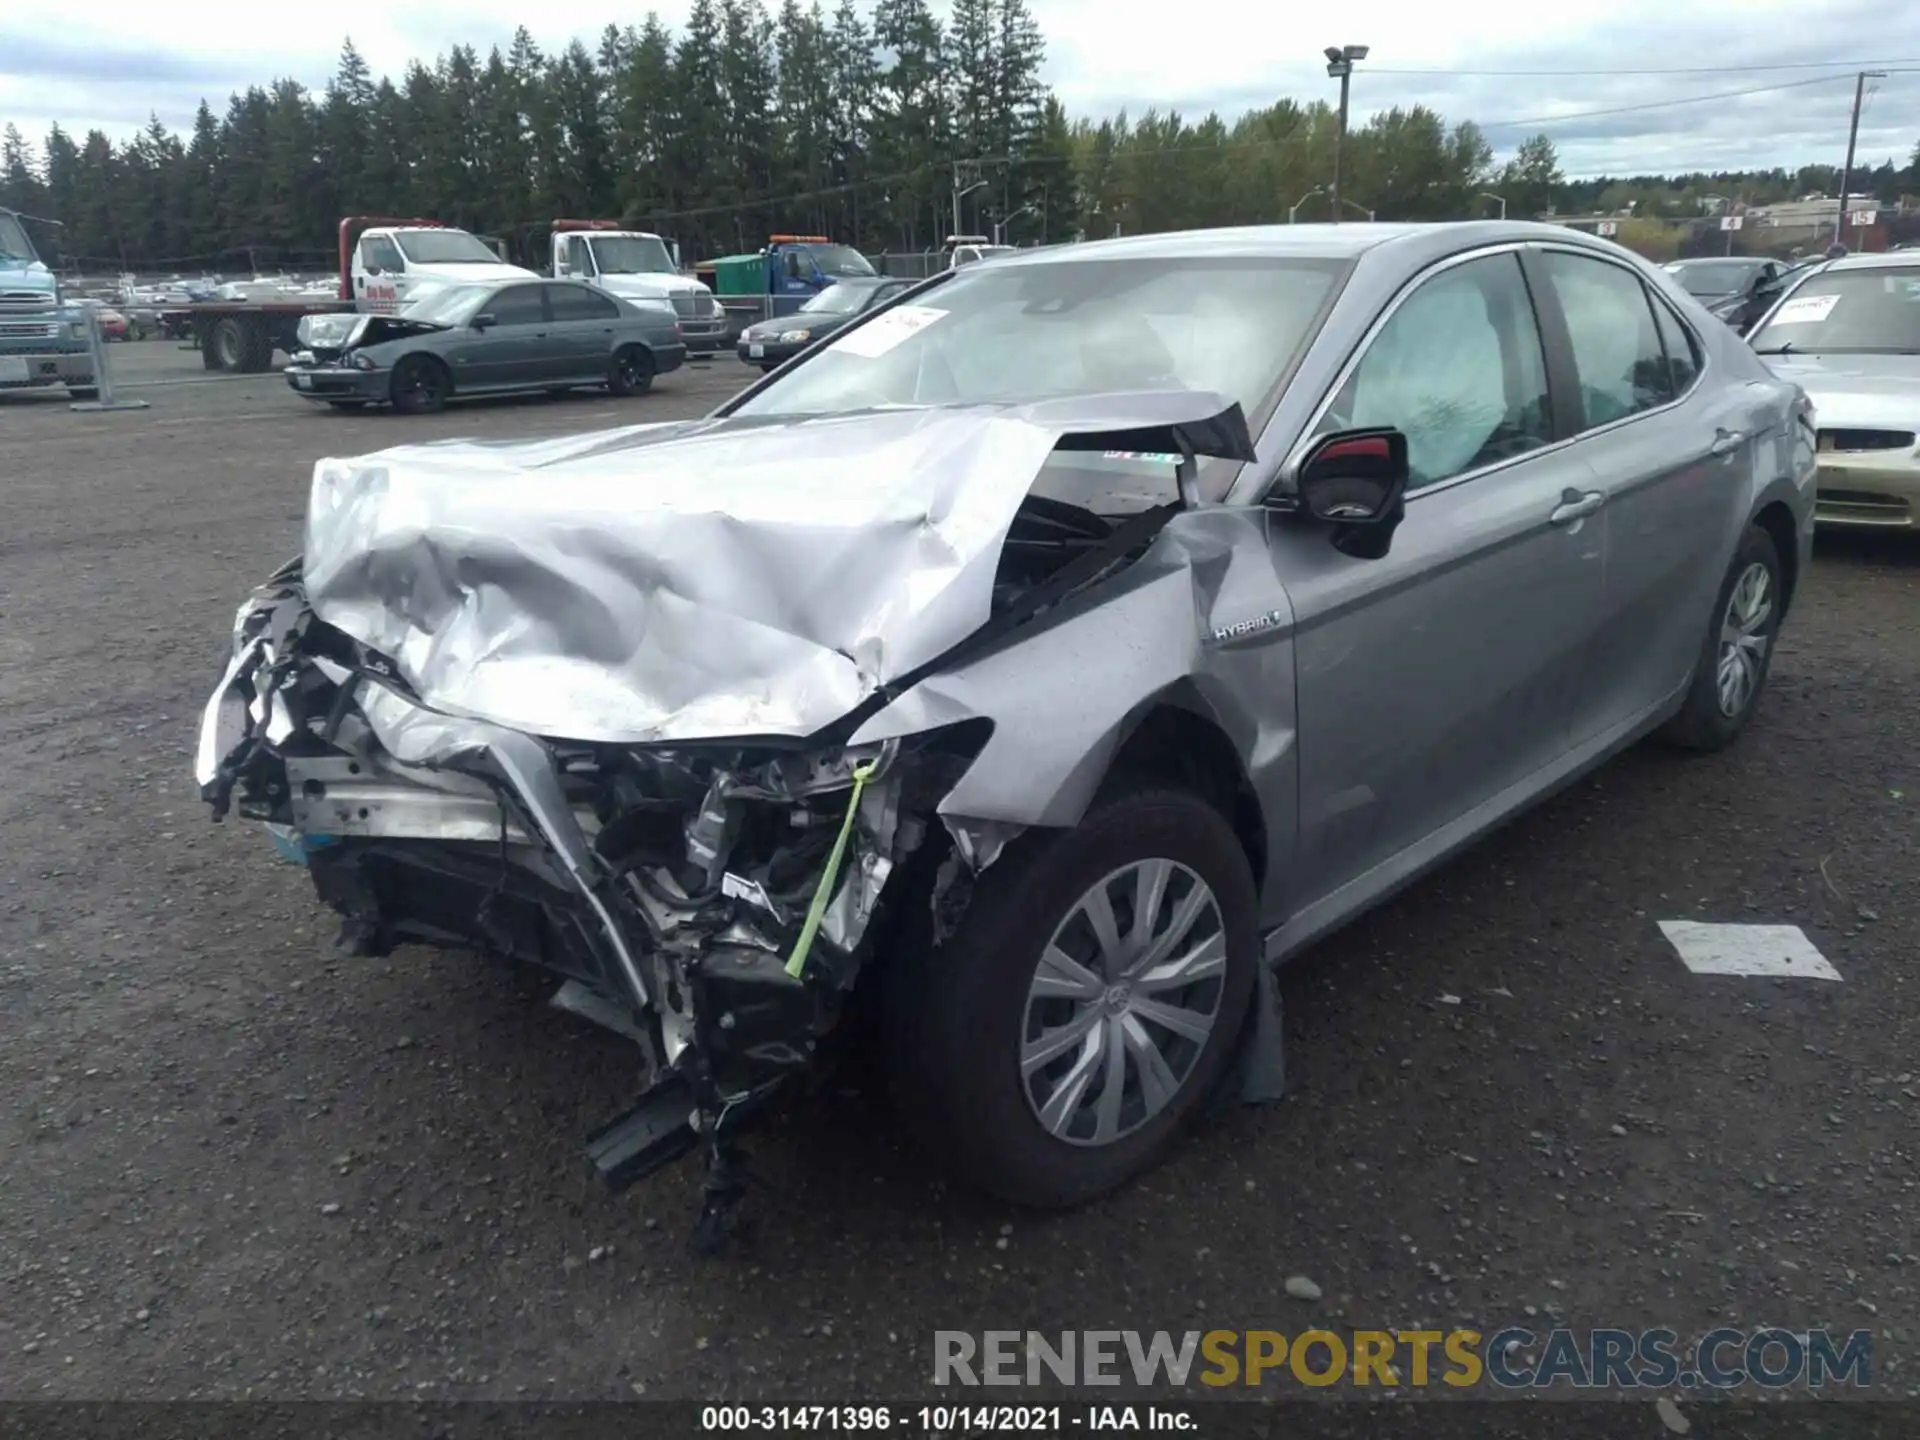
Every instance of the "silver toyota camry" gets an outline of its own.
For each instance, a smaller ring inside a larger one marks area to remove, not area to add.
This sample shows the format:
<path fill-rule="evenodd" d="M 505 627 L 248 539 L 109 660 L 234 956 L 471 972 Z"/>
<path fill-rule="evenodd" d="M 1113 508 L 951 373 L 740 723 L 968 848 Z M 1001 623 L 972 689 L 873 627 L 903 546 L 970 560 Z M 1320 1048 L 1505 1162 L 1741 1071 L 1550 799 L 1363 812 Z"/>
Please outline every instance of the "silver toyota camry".
<path fill-rule="evenodd" d="M 591 1135 L 590 1157 L 617 1184 L 698 1148 L 708 1164 L 707 1234 L 741 1191 L 741 1126 L 848 1041 L 881 1058 L 911 1130 L 964 1180 L 1018 1203 L 1072 1205 L 1152 1164 L 1211 1097 L 1272 1098 L 1279 1084 L 1274 967 L 1562 783 L 1650 733 L 1701 751 L 1730 744 L 1752 717 L 1811 542 L 1816 443 L 1807 400 L 1664 274 L 1615 246 L 1551 226 L 1480 224 L 1246 228 L 1064 246 L 946 272 L 820 343 L 707 418 L 521 444 L 413 445 L 315 466 L 303 550 L 245 602 L 202 731 L 197 776 L 212 809 L 262 821 L 342 920 L 340 945 L 360 955 L 435 944 L 536 965 L 556 977 L 555 1002 L 633 1040 L 646 1076 L 633 1108 Z"/>

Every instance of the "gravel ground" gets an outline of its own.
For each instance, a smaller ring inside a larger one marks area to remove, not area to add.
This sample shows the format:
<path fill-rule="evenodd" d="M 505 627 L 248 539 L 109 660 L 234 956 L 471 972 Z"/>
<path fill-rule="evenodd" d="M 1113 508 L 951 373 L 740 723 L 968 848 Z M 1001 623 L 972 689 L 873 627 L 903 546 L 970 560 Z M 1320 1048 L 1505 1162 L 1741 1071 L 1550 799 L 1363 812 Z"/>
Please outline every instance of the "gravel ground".
<path fill-rule="evenodd" d="M 1920 540 L 1823 541 L 1754 728 L 1730 754 L 1696 760 L 1637 749 L 1306 956 L 1285 975 L 1291 1095 L 1275 1109 L 1226 1114 L 1142 1183 L 1076 1215 L 1036 1219 L 947 1191 L 860 1093 L 822 1094 L 750 1145 L 766 1188 L 750 1246 L 709 1262 L 685 1249 L 700 1176 L 691 1161 L 617 1197 L 604 1192 L 577 1153 L 583 1134 L 624 1106 L 635 1076 L 622 1044 L 538 1003 L 528 983 L 463 958 L 408 951 L 378 963 L 334 958 L 331 923 L 254 826 L 210 826 L 189 774 L 194 728 L 243 592 L 294 550 L 312 460 L 427 436 L 524 436 L 703 412 L 745 377 L 731 360 L 665 378 L 650 397 L 497 403 L 418 422 L 315 412 L 272 377 L 205 377 L 192 355 L 155 343 L 114 349 L 117 374 L 148 411 L 79 416 L 59 396 L 0 397 L 0 1277 L 0 1396 L 28 1397 L 926 1398 L 934 1329 L 1548 1326 L 1872 1328 L 1877 1392 L 1920 1395 L 1920 1245 L 1916 811 L 1920 804 Z M 1844 976 L 1840 984 L 1692 976 L 1656 930 L 1663 917 L 1800 924 Z M 1319 1300 L 1288 1298 L 1289 1277 L 1310 1278 Z"/>

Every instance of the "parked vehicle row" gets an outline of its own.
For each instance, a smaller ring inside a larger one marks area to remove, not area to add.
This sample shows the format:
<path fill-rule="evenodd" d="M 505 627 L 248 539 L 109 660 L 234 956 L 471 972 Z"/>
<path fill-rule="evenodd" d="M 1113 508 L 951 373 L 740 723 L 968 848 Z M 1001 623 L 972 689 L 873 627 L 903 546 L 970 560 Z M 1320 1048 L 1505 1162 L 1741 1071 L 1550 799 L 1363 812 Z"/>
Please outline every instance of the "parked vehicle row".
<path fill-rule="evenodd" d="M 700 1148 L 716 1217 L 740 1194 L 740 1128 L 841 1041 L 877 1052 L 914 1133 L 963 1179 L 1019 1203 L 1073 1205 L 1152 1165 L 1223 1085 L 1268 1085 L 1279 1052 L 1271 969 L 1525 807 L 1649 733 L 1705 751 L 1732 744 L 1753 715 L 1811 546 L 1816 444 L 1808 400 L 1656 266 L 1558 226 L 1482 221 L 1449 226 L 1284 226 L 1103 241 L 957 267 L 852 316 L 705 419 L 524 444 L 404 446 L 316 466 L 303 556 L 272 575 L 243 608 L 203 725 L 195 772 L 209 805 L 266 822 L 363 954 L 418 942 L 510 958 L 552 973 L 559 1002 L 634 1041 L 650 1078 L 634 1107 L 589 1142 L 602 1174 L 623 1183 Z M 494 288 L 440 318 L 437 345 L 474 344 L 472 321 L 504 303 Z"/>

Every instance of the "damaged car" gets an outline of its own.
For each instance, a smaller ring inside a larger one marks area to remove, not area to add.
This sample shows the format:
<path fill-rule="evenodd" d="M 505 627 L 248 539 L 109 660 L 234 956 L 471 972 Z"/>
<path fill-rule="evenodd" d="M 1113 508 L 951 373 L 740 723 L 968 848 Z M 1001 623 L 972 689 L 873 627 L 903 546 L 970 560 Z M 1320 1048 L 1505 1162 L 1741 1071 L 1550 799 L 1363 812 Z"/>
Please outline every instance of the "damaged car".
<path fill-rule="evenodd" d="M 663 301 L 622 299 L 575 280 L 441 286 L 416 300 L 399 315 L 334 313 L 303 317 L 297 332 L 300 347 L 282 372 L 293 394 L 347 412 L 378 404 L 402 414 L 438 414 L 450 400 L 540 391 L 557 394 L 594 385 L 619 398 L 645 394 L 657 376 L 680 368 L 687 352 L 672 306 Z"/>
<path fill-rule="evenodd" d="M 1295 226 L 1143 237 L 1031 253 L 942 273 L 701 418 L 542 441 L 405 446 L 315 465 L 303 551 L 245 601 L 202 726 L 196 774 L 212 809 L 261 821 L 342 919 L 340 945 L 362 956 L 420 943 L 512 959 L 552 974 L 558 1003 L 632 1039 L 645 1076 L 633 1109 L 590 1137 L 588 1153 L 609 1181 L 628 1182 L 698 1148 L 708 1168 L 702 1233 L 719 1233 L 742 1188 L 741 1128 L 847 1033 L 868 1034 L 912 1133 L 965 1182 L 1023 1205 L 1072 1206 L 1141 1173 L 1215 1097 L 1274 1098 L 1280 1077 L 1275 966 L 1536 800 L 1652 731 L 1697 750 L 1730 744 L 1752 716 L 1810 544 L 1815 442 L 1807 402 L 1653 266 L 1556 226 Z"/>

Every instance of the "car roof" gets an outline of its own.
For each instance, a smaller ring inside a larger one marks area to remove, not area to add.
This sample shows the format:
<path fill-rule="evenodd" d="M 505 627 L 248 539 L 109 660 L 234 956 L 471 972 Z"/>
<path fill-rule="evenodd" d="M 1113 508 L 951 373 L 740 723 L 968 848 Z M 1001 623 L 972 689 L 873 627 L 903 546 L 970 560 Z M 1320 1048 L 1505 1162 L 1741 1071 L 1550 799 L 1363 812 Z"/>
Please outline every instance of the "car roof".
<path fill-rule="evenodd" d="M 1836 270 L 1912 267 L 1920 264 L 1920 255 L 1912 251 L 1891 251 L 1873 253 L 1851 254 L 1826 261 L 1829 268 Z"/>
<path fill-rule="evenodd" d="M 1409 263 L 1424 263 L 1428 257 L 1505 242 L 1548 241 L 1615 255 L 1620 247 L 1569 227 L 1536 222 L 1496 221 L 1405 223 L 1282 224 L 1171 232 L 1090 241 L 1020 252 L 995 260 L 996 272 L 1009 267 L 1113 259 L 1247 258 L 1354 260 L 1369 252 L 1405 251 Z"/>

